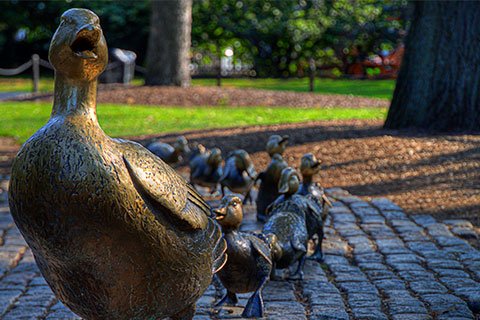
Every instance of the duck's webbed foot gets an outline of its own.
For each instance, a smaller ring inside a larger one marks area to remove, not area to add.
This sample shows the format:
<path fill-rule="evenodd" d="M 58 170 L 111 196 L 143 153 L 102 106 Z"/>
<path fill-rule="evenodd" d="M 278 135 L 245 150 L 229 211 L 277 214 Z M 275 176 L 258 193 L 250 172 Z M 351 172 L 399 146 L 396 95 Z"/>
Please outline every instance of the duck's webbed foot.
<path fill-rule="evenodd" d="M 251 297 L 249 299 L 246 305 L 242 314 L 242 317 L 247 318 L 260 318 L 264 316 L 264 312 L 263 299 L 261 293 L 261 289 L 255 291 Z"/>
<path fill-rule="evenodd" d="M 235 306 L 238 302 L 238 300 L 235 293 L 233 293 L 227 290 L 227 294 L 217 303 L 216 302 L 215 307 L 218 307 L 223 305 L 230 306 Z"/>
<path fill-rule="evenodd" d="M 247 203 L 247 202 L 251 203 L 253 202 L 252 200 L 251 189 L 249 189 L 246 194 L 242 203 L 244 205 L 248 204 Z"/>
<path fill-rule="evenodd" d="M 304 276 L 304 274 L 303 270 L 306 258 L 304 256 L 299 260 L 298 265 L 296 271 L 288 278 L 291 280 L 303 280 Z"/>
<path fill-rule="evenodd" d="M 323 255 L 320 248 L 317 246 L 313 254 L 308 257 L 309 260 L 313 260 L 318 262 L 322 262 L 323 260 Z"/>
<path fill-rule="evenodd" d="M 262 222 L 260 223 L 265 223 L 268 219 L 268 218 L 265 214 L 259 213 L 257 213 L 257 221 Z"/>
<path fill-rule="evenodd" d="M 195 304 L 194 304 L 187 307 L 178 313 L 172 316 L 171 319 L 174 320 L 192 320 L 195 314 L 196 308 Z"/>

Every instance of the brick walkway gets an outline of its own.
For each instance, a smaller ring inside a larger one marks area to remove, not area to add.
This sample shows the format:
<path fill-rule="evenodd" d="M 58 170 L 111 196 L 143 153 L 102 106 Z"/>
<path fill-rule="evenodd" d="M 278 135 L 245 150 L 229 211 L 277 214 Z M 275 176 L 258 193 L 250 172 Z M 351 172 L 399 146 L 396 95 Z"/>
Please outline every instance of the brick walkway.
<path fill-rule="evenodd" d="M 469 222 L 457 220 L 438 222 L 430 216 L 422 215 L 408 217 L 397 205 L 385 199 L 376 199 L 370 202 L 365 202 L 339 189 L 330 189 L 329 194 L 337 199 L 328 219 L 324 244 L 325 262 L 321 264 L 308 261 L 304 280 L 295 282 L 281 281 L 270 282 L 264 292 L 268 319 L 392 319 L 416 320 L 423 319 L 477 319 L 480 311 L 480 253 L 462 238 L 477 238 Z M 0 319 L 78 319 L 56 299 L 40 274 L 31 253 L 14 225 L 6 203 L 0 199 Z M 196 319 L 215 319 L 238 318 L 242 308 L 225 308 L 220 311 L 211 309 L 212 304 L 222 293 L 213 285 L 199 301 Z M 255 230 L 259 228 L 254 219 L 252 206 L 248 206 L 244 230 Z M 247 296 L 242 296 L 239 302 L 245 304 Z"/>

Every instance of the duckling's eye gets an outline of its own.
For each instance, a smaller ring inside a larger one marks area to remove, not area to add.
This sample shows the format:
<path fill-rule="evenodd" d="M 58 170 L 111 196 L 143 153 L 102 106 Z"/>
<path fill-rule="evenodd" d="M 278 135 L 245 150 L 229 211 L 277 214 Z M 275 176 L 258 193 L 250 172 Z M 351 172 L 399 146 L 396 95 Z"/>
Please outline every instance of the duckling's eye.
<path fill-rule="evenodd" d="M 232 205 L 234 207 L 238 206 L 237 205 L 237 202 L 233 202 Z"/>

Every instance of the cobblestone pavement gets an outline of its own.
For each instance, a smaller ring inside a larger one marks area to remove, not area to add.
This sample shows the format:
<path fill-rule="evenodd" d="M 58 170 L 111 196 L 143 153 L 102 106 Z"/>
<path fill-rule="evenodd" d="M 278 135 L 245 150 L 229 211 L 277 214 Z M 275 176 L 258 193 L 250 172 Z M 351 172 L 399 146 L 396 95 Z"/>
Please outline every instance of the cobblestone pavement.
<path fill-rule="evenodd" d="M 366 319 L 373 320 L 464 319 L 479 319 L 480 309 L 480 253 L 463 239 L 477 237 L 470 223 L 462 220 L 453 220 L 440 223 L 430 216 L 424 215 L 407 216 L 398 206 L 386 199 L 376 199 L 366 202 L 340 189 L 330 189 L 329 194 L 336 199 L 326 224 L 324 245 L 325 263 L 319 264 L 311 261 L 307 263 L 304 281 L 274 281 L 269 283 L 264 292 L 267 317 L 271 319 Z M 39 272 L 31 253 L 14 224 L 5 201 L 0 200 L 0 319 L 79 319 L 56 299 Z M 198 303 L 196 319 L 217 319 L 238 318 L 242 310 L 238 307 L 215 310 L 211 306 L 222 294 L 217 286 L 212 285 Z M 248 206 L 243 230 L 259 230 L 253 215 L 253 207 Z M 245 304 L 248 295 L 241 295 L 240 304 Z"/>

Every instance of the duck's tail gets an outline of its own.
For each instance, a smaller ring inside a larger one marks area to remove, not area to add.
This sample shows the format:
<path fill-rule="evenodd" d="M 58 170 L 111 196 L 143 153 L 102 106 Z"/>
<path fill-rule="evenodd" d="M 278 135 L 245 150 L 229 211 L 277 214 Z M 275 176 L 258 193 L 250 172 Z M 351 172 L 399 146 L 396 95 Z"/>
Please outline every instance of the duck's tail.
<path fill-rule="evenodd" d="M 221 270 L 227 261 L 227 256 L 226 252 L 227 248 L 227 244 L 222 234 L 221 229 L 217 222 L 213 221 L 214 226 L 212 234 L 210 239 L 217 239 L 214 246 L 213 253 L 212 258 L 213 256 L 212 272 L 215 273 Z"/>

